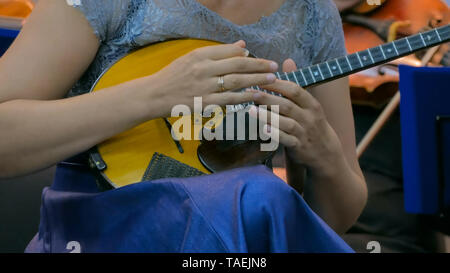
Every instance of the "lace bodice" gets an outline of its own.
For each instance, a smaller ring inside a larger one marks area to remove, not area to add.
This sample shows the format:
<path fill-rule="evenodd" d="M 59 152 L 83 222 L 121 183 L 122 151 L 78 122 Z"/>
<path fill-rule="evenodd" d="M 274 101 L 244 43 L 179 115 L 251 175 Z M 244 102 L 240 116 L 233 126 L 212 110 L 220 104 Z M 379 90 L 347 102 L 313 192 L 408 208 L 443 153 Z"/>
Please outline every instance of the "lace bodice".
<path fill-rule="evenodd" d="M 256 56 L 276 61 L 281 64 L 286 58 L 292 58 L 300 68 L 346 54 L 341 20 L 338 12 L 332 0 L 288 0 L 275 12 L 269 16 L 263 17 L 256 23 L 244 25 L 237 25 L 228 20 L 194 0 L 72 0 L 74 6 L 82 12 L 90 23 L 101 44 L 96 57 L 84 75 L 69 92 L 68 96 L 74 96 L 88 92 L 101 73 L 121 57 L 131 50 L 153 43 L 170 39 L 187 37 L 214 40 L 226 43 L 231 43 L 242 39 L 247 42 L 247 48 Z"/>

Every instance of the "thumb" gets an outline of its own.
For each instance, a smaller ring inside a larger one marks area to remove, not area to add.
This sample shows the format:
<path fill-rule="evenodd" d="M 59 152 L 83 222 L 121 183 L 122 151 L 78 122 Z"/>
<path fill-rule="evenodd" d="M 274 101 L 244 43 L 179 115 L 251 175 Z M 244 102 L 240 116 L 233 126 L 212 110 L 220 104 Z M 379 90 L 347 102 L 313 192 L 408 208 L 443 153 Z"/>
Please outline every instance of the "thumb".
<path fill-rule="evenodd" d="M 284 61 L 283 66 L 283 72 L 292 72 L 297 70 L 297 67 L 295 63 L 292 59 L 288 59 Z"/>

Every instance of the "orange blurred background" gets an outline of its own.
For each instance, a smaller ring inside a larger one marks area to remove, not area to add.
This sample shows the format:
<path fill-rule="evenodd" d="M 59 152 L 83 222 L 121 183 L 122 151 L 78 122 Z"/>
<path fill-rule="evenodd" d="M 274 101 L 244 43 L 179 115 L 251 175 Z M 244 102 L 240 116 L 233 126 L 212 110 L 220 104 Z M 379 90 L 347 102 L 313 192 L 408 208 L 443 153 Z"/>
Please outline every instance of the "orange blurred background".
<path fill-rule="evenodd" d="M 33 1 L 29 0 L 0 0 L 0 16 L 20 17 L 23 18 L 27 17 L 31 12 L 34 5 Z"/>

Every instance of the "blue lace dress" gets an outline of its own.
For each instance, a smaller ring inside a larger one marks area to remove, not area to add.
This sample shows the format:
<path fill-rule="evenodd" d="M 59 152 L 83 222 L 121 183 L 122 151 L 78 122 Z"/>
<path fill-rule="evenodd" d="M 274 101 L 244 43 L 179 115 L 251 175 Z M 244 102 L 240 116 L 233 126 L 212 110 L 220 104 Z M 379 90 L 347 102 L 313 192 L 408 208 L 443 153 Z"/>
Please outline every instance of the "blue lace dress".
<path fill-rule="evenodd" d="M 70 92 L 69 97 L 88 92 L 93 84 L 100 74 L 119 58 L 131 50 L 156 42 L 172 39 L 185 37 L 207 39 L 228 43 L 232 43 L 242 39 L 247 42 L 247 47 L 253 55 L 275 61 L 280 64 L 288 58 L 292 58 L 299 68 L 341 56 L 346 54 L 344 38 L 340 16 L 332 0 L 286 0 L 280 9 L 269 16 L 261 18 L 257 23 L 244 25 L 237 25 L 213 12 L 194 0 L 80 0 L 81 4 L 76 6 L 86 16 L 97 36 L 101 40 L 102 44 L 94 61 L 83 77 Z"/>
<path fill-rule="evenodd" d="M 26 251 L 33 252 L 68 252 L 72 251 L 91 252 L 352 252 L 345 242 L 312 211 L 298 193 L 278 178 L 265 166 L 242 168 L 206 176 L 183 179 L 166 179 L 142 182 L 118 189 L 102 192 L 97 189 L 94 177 L 86 165 L 62 163 L 58 165 L 53 185 L 43 191 L 39 232 L 30 243 Z M 155 42 L 184 37 L 201 38 L 231 43 L 244 38 L 248 48 L 256 56 L 280 62 L 290 57 L 301 67 L 344 55 L 345 51 L 341 21 L 333 0 L 287 0 L 278 11 L 254 24 L 237 25 L 223 18 L 194 0 L 82 0 L 72 2 L 85 15 L 101 43 L 97 56 L 84 75 L 67 95 L 74 96 L 88 92 L 99 75 L 120 57 L 132 50 Z"/>

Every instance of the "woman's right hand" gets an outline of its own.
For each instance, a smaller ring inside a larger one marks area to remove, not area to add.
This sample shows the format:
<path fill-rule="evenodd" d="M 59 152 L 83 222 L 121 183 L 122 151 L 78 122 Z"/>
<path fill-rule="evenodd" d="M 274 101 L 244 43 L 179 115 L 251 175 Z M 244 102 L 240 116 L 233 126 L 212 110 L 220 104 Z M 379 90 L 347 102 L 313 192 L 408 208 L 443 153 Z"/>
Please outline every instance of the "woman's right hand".
<path fill-rule="evenodd" d="M 233 44 L 228 44 L 199 48 L 179 58 L 169 65 L 160 71 L 144 79 L 146 85 L 152 88 L 153 92 L 147 92 L 150 100 L 160 100 L 162 108 L 160 114 L 165 117 L 169 116 L 173 107 L 180 104 L 187 105 L 192 108 L 194 103 L 194 97 L 202 97 L 203 105 L 232 105 L 252 101 L 252 92 L 222 92 L 220 85 L 218 84 L 220 76 L 224 76 L 224 89 L 228 91 L 245 88 L 253 86 L 264 85 L 274 83 L 276 79 L 275 73 L 278 69 L 278 64 L 272 61 L 248 57 L 248 50 L 245 50 L 245 41 L 239 41 Z"/>

